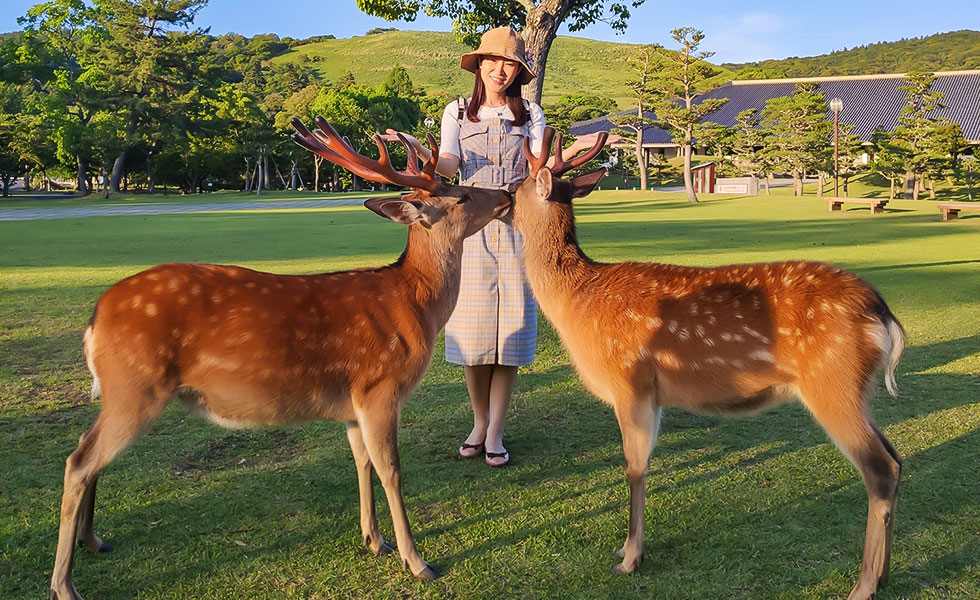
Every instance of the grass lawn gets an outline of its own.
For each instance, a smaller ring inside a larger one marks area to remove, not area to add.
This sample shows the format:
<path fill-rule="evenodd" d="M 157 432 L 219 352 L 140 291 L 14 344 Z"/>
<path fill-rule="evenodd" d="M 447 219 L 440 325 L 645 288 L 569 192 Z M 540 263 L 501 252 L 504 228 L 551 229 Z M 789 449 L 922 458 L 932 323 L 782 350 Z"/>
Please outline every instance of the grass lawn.
<path fill-rule="evenodd" d="M 542 321 L 537 360 L 519 377 L 504 439 L 513 457 L 506 470 L 458 458 L 455 450 L 472 423 L 461 370 L 444 362 L 441 349 L 402 418 L 400 441 L 406 503 L 421 553 L 443 576 L 433 583 L 416 582 L 393 555 L 376 559 L 360 549 L 355 471 L 342 424 L 328 422 L 248 431 L 224 431 L 171 406 L 145 436 L 103 472 L 97 501 L 96 531 L 117 548 L 109 555 L 76 554 L 75 583 L 85 598 L 524 598 L 817 599 L 846 597 L 859 568 L 867 504 L 860 477 L 797 403 L 756 416 L 735 420 L 667 410 L 647 482 L 645 561 L 631 577 L 609 575 L 626 533 L 628 496 L 618 429 L 612 412 L 582 389 L 550 327 Z M 910 343 L 898 372 L 899 399 L 880 393 L 872 404 L 877 421 L 906 460 L 895 529 L 891 580 L 878 599 L 980 598 L 980 333 L 980 213 L 944 224 L 932 202 L 893 201 L 882 216 L 854 207 L 832 215 L 818 198 L 793 198 L 780 188 L 769 198 L 705 197 L 701 205 L 688 205 L 680 194 L 598 191 L 578 205 L 580 239 L 585 250 L 597 260 L 646 260 L 698 265 L 789 259 L 823 260 L 853 270 L 878 287 L 908 331 Z M 159 262 L 173 261 L 234 263 L 280 273 L 308 273 L 390 262 L 404 245 L 405 231 L 359 207 L 270 211 L 180 214 L 0 223 L 0 543 L 0 597 L 45 598 L 55 551 L 64 460 L 97 414 L 81 350 L 81 334 L 97 297 L 116 280 Z M 377 487 L 382 532 L 394 539 L 387 507 Z"/>

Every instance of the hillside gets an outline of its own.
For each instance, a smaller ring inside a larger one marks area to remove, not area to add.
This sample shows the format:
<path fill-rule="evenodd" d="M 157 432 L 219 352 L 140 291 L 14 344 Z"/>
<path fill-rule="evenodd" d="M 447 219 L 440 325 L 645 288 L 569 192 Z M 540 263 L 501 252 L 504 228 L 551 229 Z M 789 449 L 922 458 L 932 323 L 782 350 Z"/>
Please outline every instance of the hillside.
<path fill-rule="evenodd" d="M 919 70 L 938 71 L 980 69 L 980 31 L 962 30 L 919 38 L 888 42 L 882 42 L 835 52 L 825 55 L 802 58 L 797 57 L 748 63 L 727 63 L 722 66 L 735 71 L 745 68 L 755 68 L 781 72 L 788 77 L 797 77 L 897 73 Z"/>
<path fill-rule="evenodd" d="M 432 91 L 444 91 L 454 95 L 467 94 L 472 90 L 473 76 L 459 68 L 459 57 L 471 49 L 457 42 L 452 33 L 436 32 L 394 31 L 387 33 L 324 41 L 298 46 L 275 58 L 272 62 L 301 61 L 319 70 L 327 80 L 334 80 L 349 70 L 354 72 L 359 83 L 374 84 L 381 82 L 395 65 L 400 65 L 406 68 L 415 84 Z M 549 55 L 543 102 L 552 102 L 563 94 L 584 93 L 612 98 L 622 106 L 629 104 L 625 81 L 630 76 L 624 60 L 634 45 L 599 41 L 575 37 L 561 36 L 555 40 Z M 731 78 L 726 69 L 722 79 Z"/>

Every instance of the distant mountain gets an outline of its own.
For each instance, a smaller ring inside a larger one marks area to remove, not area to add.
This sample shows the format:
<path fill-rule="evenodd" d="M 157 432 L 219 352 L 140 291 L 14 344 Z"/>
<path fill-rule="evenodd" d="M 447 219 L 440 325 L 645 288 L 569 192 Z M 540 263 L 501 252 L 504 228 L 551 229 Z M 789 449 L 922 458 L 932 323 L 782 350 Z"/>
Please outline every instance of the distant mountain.
<path fill-rule="evenodd" d="M 780 74 L 786 77 L 800 77 L 897 73 L 912 71 L 940 71 L 980 69 L 980 31 L 962 30 L 918 38 L 901 40 L 893 42 L 881 42 L 835 52 L 825 55 L 801 58 L 793 57 L 780 60 L 769 60 L 745 63 L 726 63 L 722 66 L 735 72 L 737 78 L 771 78 Z"/>

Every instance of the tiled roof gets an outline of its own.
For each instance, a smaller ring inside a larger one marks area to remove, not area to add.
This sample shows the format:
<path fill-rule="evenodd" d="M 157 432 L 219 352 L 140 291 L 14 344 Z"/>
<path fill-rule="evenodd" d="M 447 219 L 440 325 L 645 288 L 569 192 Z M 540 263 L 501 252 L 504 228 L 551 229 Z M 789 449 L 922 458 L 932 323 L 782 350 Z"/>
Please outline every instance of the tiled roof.
<path fill-rule="evenodd" d="M 817 91 L 823 92 L 828 103 L 835 96 L 843 101 L 840 123 L 854 125 L 854 133 L 867 142 L 878 125 L 890 130 L 896 126 L 898 114 L 905 103 L 906 92 L 896 89 L 903 84 L 903 74 L 886 75 L 806 78 L 781 80 L 751 80 L 728 82 L 700 98 L 698 102 L 708 98 L 729 98 L 721 108 L 706 116 L 704 120 L 732 127 L 739 112 L 755 107 L 760 114 L 768 99 L 791 95 L 797 82 L 811 81 L 817 84 Z M 964 138 L 974 143 L 980 143 L 980 70 L 938 73 L 931 89 L 945 94 L 943 101 L 948 108 L 935 110 L 931 116 L 947 118 L 961 126 Z M 569 132 L 575 136 L 598 131 L 608 131 L 615 126 L 607 119 L 612 116 L 634 113 L 635 109 L 572 124 Z M 644 144 L 673 144 L 670 136 L 665 130 L 650 128 L 644 132 Z M 833 114 L 828 108 L 828 119 L 833 119 Z M 653 112 L 646 112 L 647 117 L 654 118 Z"/>

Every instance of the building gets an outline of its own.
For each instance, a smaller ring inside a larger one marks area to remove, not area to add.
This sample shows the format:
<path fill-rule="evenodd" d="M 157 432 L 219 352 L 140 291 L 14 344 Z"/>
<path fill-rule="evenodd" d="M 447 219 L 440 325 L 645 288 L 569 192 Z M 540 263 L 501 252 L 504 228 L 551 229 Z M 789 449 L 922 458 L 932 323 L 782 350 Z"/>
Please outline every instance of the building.
<path fill-rule="evenodd" d="M 791 95 L 797 83 L 816 83 L 818 92 L 823 92 L 828 103 L 832 98 L 840 98 L 844 104 L 839 117 L 841 124 L 854 125 L 853 133 L 866 142 L 870 140 L 872 132 L 879 126 L 891 131 L 897 124 L 897 119 L 908 95 L 897 87 L 904 85 L 904 74 L 884 74 L 879 75 L 797 78 L 758 80 L 734 80 L 715 89 L 700 98 L 696 102 L 709 98 L 729 98 L 727 102 L 718 110 L 706 116 L 704 120 L 730 127 L 735 125 L 737 115 L 747 109 L 754 108 L 761 112 L 769 99 Z M 947 118 L 960 125 L 964 137 L 973 146 L 980 146 L 980 70 L 937 72 L 932 90 L 944 93 L 943 101 L 948 107 L 933 112 L 931 116 Z M 649 127 L 644 133 L 643 146 L 647 151 L 664 154 L 669 158 L 677 156 L 680 150 L 666 130 Z M 614 129 L 609 117 L 636 113 L 634 109 L 571 124 L 569 131 L 573 136 Z M 654 118 L 653 112 L 646 112 L 647 118 Z M 833 119 L 833 114 L 828 108 L 828 119 Z"/>

